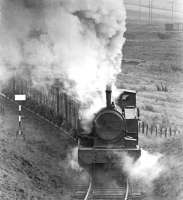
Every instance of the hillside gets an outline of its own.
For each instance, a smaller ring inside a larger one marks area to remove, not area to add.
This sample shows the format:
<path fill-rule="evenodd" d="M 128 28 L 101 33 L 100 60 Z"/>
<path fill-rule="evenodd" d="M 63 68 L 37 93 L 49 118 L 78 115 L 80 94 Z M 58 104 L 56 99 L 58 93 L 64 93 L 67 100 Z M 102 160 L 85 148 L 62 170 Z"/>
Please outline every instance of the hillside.
<path fill-rule="evenodd" d="M 151 186 L 151 192 L 147 196 L 146 200 L 170 200 L 172 199 L 179 200 L 183 199 L 182 186 L 183 188 L 183 158 L 182 160 L 183 144 L 182 132 L 183 128 L 183 89 L 183 61 L 182 57 L 183 49 L 183 33 L 166 33 L 162 24 L 149 25 L 133 23 L 132 22 L 127 24 L 126 41 L 123 51 L 124 57 L 122 65 L 122 72 L 118 77 L 117 84 L 119 88 L 123 88 L 132 89 L 137 91 L 137 105 L 140 107 L 141 119 L 147 123 L 164 127 L 171 127 L 175 130 L 180 130 L 181 135 L 168 139 L 152 136 L 145 136 L 140 134 L 139 138 L 140 146 L 144 149 L 153 154 L 158 153 L 162 154 L 161 164 L 165 169 L 157 179 L 153 183 Z"/>
<path fill-rule="evenodd" d="M 180 129 L 182 128 L 183 114 L 183 92 L 182 94 L 183 78 L 182 56 L 183 48 L 183 33 L 168 33 L 164 32 L 162 26 L 158 25 L 144 25 L 128 24 L 127 28 L 126 37 L 127 39 L 123 51 L 124 57 L 122 67 L 122 72 L 118 77 L 118 81 L 117 83 L 118 87 L 123 88 L 133 89 L 137 90 L 137 103 L 141 111 L 141 119 L 151 124 L 157 124 Z"/>
<path fill-rule="evenodd" d="M 0 99 L 0 104 L 5 106 L 5 112 L 4 114 L 0 112 L 0 163 L 0 200 L 56 200 L 60 199 L 65 200 L 69 200 L 72 188 L 72 185 L 81 184 L 84 176 L 87 180 L 86 174 L 79 176 L 83 174 L 78 172 L 79 167 L 76 161 L 77 159 L 77 154 L 74 150 L 75 143 L 67 136 L 62 132 L 47 123 L 29 112 L 23 109 L 23 121 L 25 140 L 20 136 L 16 137 L 16 132 L 18 129 L 18 108 L 16 105 L 9 102 L 5 102 Z"/>
<path fill-rule="evenodd" d="M 149 136 L 150 137 L 145 137 L 141 135 L 140 138 L 140 145 L 142 148 L 147 150 L 153 154 L 158 153 L 156 152 L 161 153 L 162 157 L 160 161 L 160 164 L 163 169 L 159 177 L 154 180 L 151 186 L 151 187 L 150 191 L 152 192 L 147 191 L 147 187 L 144 188 L 145 192 L 147 192 L 147 196 L 146 200 L 179 200 L 183 199 L 183 193 L 182 189 L 183 185 L 183 159 L 182 155 L 183 149 L 183 139 L 181 135 L 176 137 L 167 139 L 157 138 Z"/>

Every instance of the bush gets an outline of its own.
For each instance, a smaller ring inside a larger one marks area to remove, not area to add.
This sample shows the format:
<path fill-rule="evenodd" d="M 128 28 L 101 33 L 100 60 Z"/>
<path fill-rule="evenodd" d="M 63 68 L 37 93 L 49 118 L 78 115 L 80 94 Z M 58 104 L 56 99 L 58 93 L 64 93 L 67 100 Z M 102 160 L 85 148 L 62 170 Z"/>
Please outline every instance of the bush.
<path fill-rule="evenodd" d="M 168 92 L 168 89 L 166 85 L 161 82 L 161 85 L 156 85 L 157 92 L 158 91 Z"/>
<path fill-rule="evenodd" d="M 156 112 L 155 111 L 152 105 L 146 105 L 144 108 L 144 110 L 152 112 Z"/>
<path fill-rule="evenodd" d="M 162 33 L 158 32 L 157 35 L 159 38 L 160 39 L 165 40 L 166 39 L 170 39 L 171 37 L 171 35 L 166 33 Z"/>
<path fill-rule="evenodd" d="M 171 69 L 173 72 L 177 72 L 182 71 L 182 70 L 181 66 L 175 65 L 176 64 L 171 64 Z"/>

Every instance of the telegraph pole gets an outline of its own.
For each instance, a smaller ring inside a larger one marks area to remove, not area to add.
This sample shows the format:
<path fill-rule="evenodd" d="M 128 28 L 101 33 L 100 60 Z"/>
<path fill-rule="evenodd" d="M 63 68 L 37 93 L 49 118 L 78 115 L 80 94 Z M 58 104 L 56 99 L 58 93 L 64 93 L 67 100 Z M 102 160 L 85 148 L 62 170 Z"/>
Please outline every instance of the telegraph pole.
<path fill-rule="evenodd" d="M 153 9 L 153 0 L 151 0 L 150 4 L 151 2 L 150 8 L 151 6 L 151 23 L 152 25 L 153 15 L 153 11 L 152 13 Z"/>
<path fill-rule="evenodd" d="M 171 5 L 171 12 L 172 22 L 173 24 L 174 18 L 174 0 L 170 1 Z"/>
<path fill-rule="evenodd" d="M 151 11 L 151 0 L 149 0 L 149 16 L 148 21 L 150 25 L 150 23 L 151 13 L 150 15 Z"/>
<path fill-rule="evenodd" d="M 141 0 L 139 0 L 139 25 L 141 22 Z"/>
<path fill-rule="evenodd" d="M 152 24 L 152 7 L 153 3 L 152 5 L 152 0 L 149 0 L 149 7 L 148 5 L 149 9 L 149 19 L 148 20 L 149 24 Z"/>

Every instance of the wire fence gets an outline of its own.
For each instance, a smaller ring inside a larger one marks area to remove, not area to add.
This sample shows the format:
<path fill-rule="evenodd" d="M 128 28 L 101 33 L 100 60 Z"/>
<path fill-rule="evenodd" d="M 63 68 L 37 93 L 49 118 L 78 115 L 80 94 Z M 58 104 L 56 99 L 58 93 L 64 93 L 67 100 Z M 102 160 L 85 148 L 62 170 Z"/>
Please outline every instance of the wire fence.
<path fill-rule="evenodd" d="M 150 136 L 148 135 L 159 137 L 164 137 L 166 138 L 175 136 L 181 134 L 181 132 L 178 128 L 172 127 L 164 127 L 160 125 L 149 124 L 143 121 L 139 122 L 139 127 L 138 125 L 139 133 L 140 134 L 142 134 L 146 136 Z"/>

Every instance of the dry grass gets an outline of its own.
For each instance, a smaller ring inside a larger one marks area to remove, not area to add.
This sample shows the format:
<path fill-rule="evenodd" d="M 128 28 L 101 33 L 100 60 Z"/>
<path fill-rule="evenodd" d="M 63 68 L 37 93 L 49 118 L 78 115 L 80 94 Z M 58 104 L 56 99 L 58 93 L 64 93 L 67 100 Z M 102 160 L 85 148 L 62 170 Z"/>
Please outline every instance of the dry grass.
<path fill-rule="evenodd" d="M 124 73 L 119 76 L 118 85 L 122 85 L 123 87 L 137 90 L 137 105 L 140 107 L 141 119 L 150 124 L 159 125 L 165 128 L 168 127 L 183 129 L 183 108 L 182 104 L 183 100 L 183 95 L 182 91 L 183 83 L 183 61 L 182 57 L 183 49 L 183 34 L 172 34 L 171 36 L 166 34 L 162 30 L 157 27 L 152 27 L 143 25 L 143 27 L 139 27 L 136 25 L 130 24 L 128 27 L 127 41 L 123 51 L 125 58 L 129 60 L 132 59 L 138 59 L 143 61 L 139 64 L 123 63 L 122 68 Z M 183 186 L 183 159 L 182 155 L 183 149 L 183 143 L 182 132 L 180 135 L 169 139 L 140 135 L 139 142 L 140 140 L 140 146 L 151 152 L 160 152 L 164 155 L 162 162 L 165 167 L 166 165 L 166 171 L 157 179 L 153 183 L 153 194 L 146 198 L 149 200 L 179 200 L 183 199 L 183 194 L 182 190 Z M 153 33 L 153 29 L 157 31 Z M 131 31 L 134 34 L 130 34 Z"/>
<path fill-rule="evenodd" d="M 173 138 L 168 139 L 156 137 L 144 137 L 142 134 L 140 137 L 140 145 L 145 149 L 151 152 L 160 152 L 163 156 L 162 160 L 161 161 L 162 166 L 166 169 L 164 171 L 153 183 L 153 194 L 151 197 L 147 197 L 147 200 L 170 200 L 174 199 L 175 200 L 179 200 L 183 198 L 183 194 L 182 190 L 183 184 L 183 160 L 182 156 L 183 146 L 183 137 L 180 135 Z"/>
<path fill-rule="evenodd" d="M 183 96 L 182 90 L 183 84 L 183 69 L 182 65 L 183 39 L 183 34 L 172 34 L 170 38 L 160 39 L 157 33 L 165 34 L 157 26 L 155 32 L 152 33 L 153 27 L 143 25 L 142 30 L 136 25 L 131 24 L 127 29 L 128 35 L 134 35 L 129 40 L 128 38 L 123 51 L 123 53 L 126 60 L 142 60 L 142 63 L 124 62 L 122 65 L 122 73 L 118 77 L 118 81 L 117 85 L 124 88 L 137 90 L 137 104 L 141 110 L 141 119 L 145 120 L 149 123 L 165 123 L 161 121 L 165 121 L 171 126 L 176 126 L 183 129 L 182 120 L 183 122 L 183 106 L 182 108 Z"/>
<path fill-rule="evenodd" d="M 70 200 L 70 191 L 72 184 L 78 184 L 79 181 L 83 181 L 80 173 L 73 169 L 71 167 L 67 159 L 68 154 L 70 154 L 71 149 L 75 144 L 66 136 L 58 130 L 43 121 L 41 121 L 30 113 L 23 111 L 24 118 L 23 122 L 24 126 L 25 142 L 21 136 L 16 139 L 16 133 L 18 126 L 18 108 L 12 104 L 6 103 L 5 106 L 5 115 L 0 115 L 0 171 L 1 169 L 0 178 L 0 199 L 5 200 L 38 200 L 56 200 L 61 199 L 66 200 Z"/>

